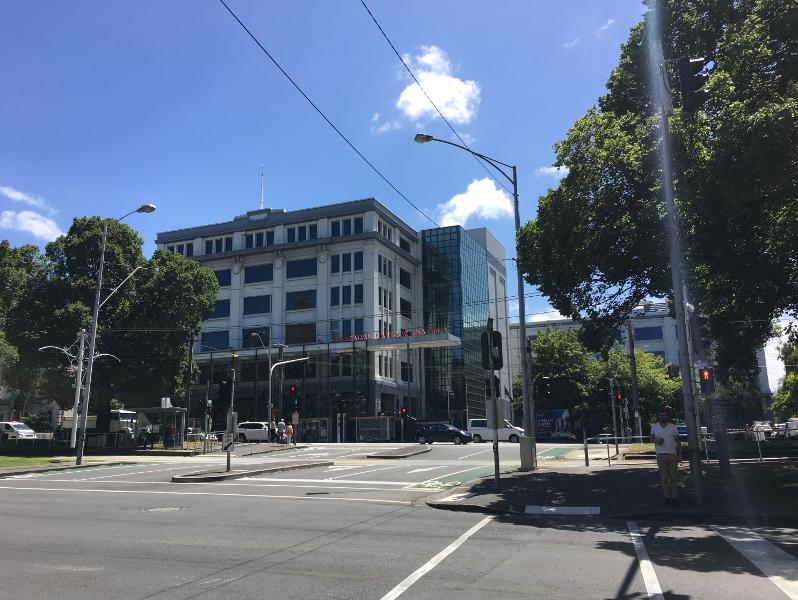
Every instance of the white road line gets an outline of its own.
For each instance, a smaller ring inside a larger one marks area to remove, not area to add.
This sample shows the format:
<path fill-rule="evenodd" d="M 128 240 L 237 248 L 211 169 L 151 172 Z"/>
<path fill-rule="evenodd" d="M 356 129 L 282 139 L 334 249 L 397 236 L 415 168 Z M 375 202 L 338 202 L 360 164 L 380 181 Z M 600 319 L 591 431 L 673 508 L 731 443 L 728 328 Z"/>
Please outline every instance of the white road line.
<path fill-rule="evenodd" d="M 358 465 L 335 465 L 327 468 L 328 469 L 324 472 L 331 472 L 345 470 L 349 470 L 358 468 Z"/>
<path fill-rule="evenodd" d="M 389 467 L 385 467 L 352 473 L 341 475 L 335 477 L 327 478 L 330 480 L 336 480 L 340 479 L 374 472 L 381 471 L 398 468 L 398 465 L 392 465 Z"/>
<path fill-rule="evenodd" d="M 632 521 L 627 521 L 627 525 L 639 563 L 641 573 L 649 600 L 665 600 L 657 577 L 652 564 L 649 558 L 640 533 L 636 523 Z"/>
<path fill-rule="evenodd" d="M 90 481 L 134 475 L 143 474 L 163 472 L 169 471 L 193 469 L 211 466 L 214 466 L 211 464 L 198 464 L 189 466 L 185 465 L 177 467 L 134 472 L 117 473 L 117 474 L 86 478 L 74 479 L 72 481 Z"/>
<path fill-rule="evenodd" d="M 712 526 L 713 530 L 735 549 L 758 568 L 765 576 L 792 600 L 798 600 L 798 560 L 777 546 L 762 537 L 752 530 L 747 528 L 728 526 Z"/>
<path fill-rule="evenodd" d="M 30 487 L 0 486 L 0 489 L 46 492 L 89 493 L 128 494 L 167 495 L 190 496 L 218 496 L 289 499 L 344 501 L 374 503 L 409 505 L 413 502 L 407 501 L 324 496 L 278 495 L 225 492 L 189 492 L 142 490 L 119 490 L 76 488 L 50 488 Z"/>
<path fill-rule="evenodd" d="M 442 465 L 441 466 L 437 466 L 422 468 L 412 470 L 407 472 L 407 474 L 417 473 L 420 472 L 424 472 L 442 468 L 446 467 Z"/>
<path fill-rule="evenodd" d="M 5 478 L 8 479 L 29 479 L 35 477 L 47 477 L 53 475 L 76 474 L 80 474 L 86 471 L 94 472 L 112 469 L 128 468 L 136 466 L 144 466 L 140 463 L 132 463 L 128 464 L 121 464 L 105 466 L 97 466 L 85 465 L 71 469 L 61 469 L 56 471 L 33 473 Z M 170 463 L 151 463 L 152 466 Z"/>
<path fill-rule="evenodd" d="M 329 479 L 292 478 L 270 478 L 252 477 L 245 479 L 253 481 L 261 481 L 287 483 L 291 482 L 308 483 L 331 483 L 335 480 Z M 392 481 L 370 480 L 346 480 L 346 484 L 380 485 L 403 486 L 409 486 L 418 485 L 414 482 L 406 481 Z"/>
<path fill-rule="evenodd" d="M 468 455 L 462 456 L 457 458 L 457 460 L 461 460 L 480 454 L 493 451 L 492 450 L 492 448 L 487 448 L 489 449 L 481 450 L 479 451 Z"/>
<path fill-rule="evenodd" d="M 444 549 L 407 577 L 394 588 L 379 600 L 393 600 L 397 598 L 416 582 L 451 554 L 473 535 L 492 520 L 494 516 L 487 516 L 472 527 L 455 540 Z"/>
<path fill-rule="evenodd" d="M 462 473 L 482 468 L 486 465 L 479 465 L 481 466 L 474 467 L 453 472 L 454 473 L 448 473 L 441 475 L 435 477 L 424 481 L 411 484 L 411 486 L 417 486 L 424 485 L 433 481 L 446 477 L 448 477 Z"/>

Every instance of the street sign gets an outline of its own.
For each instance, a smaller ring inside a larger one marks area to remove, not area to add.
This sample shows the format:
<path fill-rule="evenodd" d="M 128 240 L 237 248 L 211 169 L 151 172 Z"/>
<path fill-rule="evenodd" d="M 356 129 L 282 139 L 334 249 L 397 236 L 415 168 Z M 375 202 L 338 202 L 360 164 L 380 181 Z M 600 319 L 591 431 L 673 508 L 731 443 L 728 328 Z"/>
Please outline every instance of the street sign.
<path fill-rule="evenodd" d="M 299 424 L 299 416 L 300 418 L 299 412 L 293 412 L 292 415 L 292 425 L 294 426 L 298 426 Z"/>
<path fill-rule="evenodd" d="M 231 433 L 225 433 L 223 437 L 223 448 L 222 446 L 223 451 L 231 450 L 234 444 L 234 435 Z"/>

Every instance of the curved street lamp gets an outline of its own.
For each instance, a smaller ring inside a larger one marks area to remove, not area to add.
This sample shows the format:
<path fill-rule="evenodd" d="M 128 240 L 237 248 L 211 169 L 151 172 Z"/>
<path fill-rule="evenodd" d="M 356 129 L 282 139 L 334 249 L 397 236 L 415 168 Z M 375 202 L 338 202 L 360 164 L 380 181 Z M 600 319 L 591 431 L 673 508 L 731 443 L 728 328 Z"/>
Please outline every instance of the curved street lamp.
<path fill-rule="evenodd" d="M 519 312 L 519 329 L 522 369 L 522 386 L 524 413 L 523 417 L 524 432 L 531 442 L 531 457 L 521 453 L 522 469 L 527 470 L 535 469 L 537 465 L 534 413 L 534 401 L 531 394 L 530 373 L 530 366 L 527 358 L 522 354 L 527 340 L 525 318 L 526 314 L 523 275 L 516 260 L 516 264 Z M 456 147 L 469 153 L 491 166 L 508 180 L 513 185 L 514 214 L 516 238 L 515 248 L 517 257 L 519 256 L 518 235 L 520 228 L 520 215 L 518 193 L 517 169 L 515 165 L 508 164 L 474 151 L 462 145 L 436 138 L 430 134 L 418 133 L 414 136 L 414 141 L 421 144 L 432 142 L 437 142 Z M 504 169 L 510 169 L 510 174 Z"/>
<path fill-rule="evenodd" d="M 76 455 L 76 465 L 81 465 L 85 447 L 86 427 L 90 397 L 94 361 L 96 346 L 96 341 L 99 311 L 101 304 L 101 292 L 108 232 L 108 223 L 106 219 L 103 224 L 103 232 L 99 265 L 97 277 L 97 282 L 90 337 L 86 381 L 83 398 L 80 429 Z M 136 209 L 114 220 L 119 223 L 128 216 L 135 213 L 151 213 L 156 210 L 156 206 L 148 203 L 142 205 Z M 113 289 L 112 294 L 119 288 Z"/>

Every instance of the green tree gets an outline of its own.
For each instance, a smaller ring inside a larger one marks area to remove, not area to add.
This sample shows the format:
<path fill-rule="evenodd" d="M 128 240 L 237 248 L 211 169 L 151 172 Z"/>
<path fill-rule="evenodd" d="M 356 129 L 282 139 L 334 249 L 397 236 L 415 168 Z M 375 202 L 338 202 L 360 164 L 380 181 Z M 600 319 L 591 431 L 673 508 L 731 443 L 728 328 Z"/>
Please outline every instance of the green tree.
<path fill-rule="evenodd" d="M 779 355 L 785 366 L 785 375 L 781 382 L 777 393 L 773 396 L 771 408 L 775 419 L 779 421 L 785 421 L 792 417 L 798 417 L 798 334 L 793 331 L 789 340 L 780 348 Z"/>
<path fill-rule="evenodd" d="M 130 406 L 155 406 L 164 395 L 182 399 L 189 368 L 187 343 L 213 308 L 218 284 L 212 272 L 194 261 L 171 253 L 157 252 L 149 262 L 143 258 L 141 238 L 127 226 L 110 219 L 102 297 L 108 299 L 101 309 L 98 324 L 97 352 L 114 354 L 121 361 L 101 360 L 96 361 L 92 387 L 92 410 L 98 414 L 98 430 L 107 426 L 112 400 L 117 399 Z M 27 279 L 23 292 L 26 301 L 19 303 L 9 311 L 8 333 L 23 359 L 46 375 L 39 383 L 61 406 L 71 406 L 74 392 L 71 378 L 60 359 L 35 351 L 43 345 L 70 346 L 81 328 L 89 331 L 104 220 L 92 217 L 75 219 L 68 233 L 47 245 L 41 268 Z M 107 295 L 139 266 L 148 268 L 138 271 L 112 298 Z"/>
<path fill-rule="evenodd" d="M 590 357 L 578 337 L 578 333 L 571 329 L 549 329 L 536 337 L 532 342 L 532 350 L 535 369 L 533 384 L 535 387 L 536 409 L 542 410 L 566 408 L 575 413 L 579 413 L 585 409 L 588 392 L 588 366 Z"/>
<path fill-rule="evenodd" d="M 753 378 L 756 373 L 755 350 L 771 336 L 771 321 L 786 311 L 798 313 L 798 177 L 798 40 L 798 4 L 793 0 L 668 0 L 663 3 L 663 50 L 669 66 L 682 56 L 705 56 L 712 60 L 708 103 L 694 118 L 682 113 L 675 93 L 676 114 L 670 120 L 674 136 L 677 205 L 692 300 L 708 319 L 720 380 L 727 382 Z M 608 93 L 570 129 L 565 140 L 555 146 L 556 164 L 570 170 L 558 187 L 540 198 L 538 216 L 519 234 L 519 263 L 529 283 L 537 285 L 562 314 L 583 320 L 582 335 L 589 348 L 599 350 L 610 346 L 613 333 L 636 304 L 648 296 L 661 297 L 671 293 L 658 164 L 659 141 L 655 131 L 648 77 L 648 55 L 643 24 L 637 24 L 622 48 L 619 64 L 608 77 Z M 675 73 L 669 72 L 671 89 L 678 89 Z"/>

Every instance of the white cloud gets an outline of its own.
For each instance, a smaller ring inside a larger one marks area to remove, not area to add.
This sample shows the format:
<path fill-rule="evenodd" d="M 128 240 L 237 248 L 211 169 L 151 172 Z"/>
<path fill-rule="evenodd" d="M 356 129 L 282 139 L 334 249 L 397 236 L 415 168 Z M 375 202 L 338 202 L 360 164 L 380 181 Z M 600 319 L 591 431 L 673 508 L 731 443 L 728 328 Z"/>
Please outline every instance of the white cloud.
<path fill-rule="evenodd" d="M 529 316 L 527 322 L 537 323 L 542 322 L 560 320 L 568 320 L 568 318 L 564 316 L 558 311 L 553 309 L 553 310 L 535 314 Z"/>
<path fill-rule="evenodd" d="M 0 213 L 0 228 L 9 229 L 30 233 L 38 239 L 46 241 L 51 241 L 64 234 L 59 228 L 55 221 L 39 213 L 28 210 L 19 211 L 5 210 Z"/>
<path fill-rule="evenodd" d="M 375 112 L 372 117 L 371 121 L 372 123 L 376 123 L 379 122 L 380 118 L 380 114 L 379 112 Z"/>
<path fill-rule="evenodd" d="M 476 114 L 480 100 L 481 89 L 477 81 L 461 79 L 453 75 L 453 67 L 446 53 L 435 45 L 421 47 L 421 53 L 414 56 L 404 54 L 403 58 L 413 72 L 424 89 L 444 116 L 453 123 L 464 124 L 470 123 Z M 416 83 L 412 82 L 405 87 L 396 102 L 396 107 L 405 118 L 411 120 L 427 120 L 437 118 L 438 113 Z"/>
<path fill-rule="evenodd" d="M 470 217 L 475 216 L 486 219 L 495 219 L 513 216 L 513 209 L 509 196 L 502 190 L 496 187 L 495 182 L 489 178 L 472 181 L 465 192 L 454 196 L 447 202 L 438 206 L 439 220 L 442 226 L 460 225 L 464 226 Z"/>
<path fill-rule="evenodd" d="M 614 25 L 615 21 L 614 19 L 608 19 L 606 23 L 598 28 L 596 31 L 597 36 L 602 34 L 608 30 Z"/>
<path fill-rule="evenodd" d="M 48 211 L 51 215 L 56 212 L 48 203 L 44 198 L 28 193 L 20 191 L 10 186 L 0 186 L 0 195 L 13 202 L 24 204 L 36 208 Z"/>
<path fill-rule="evenodd" d="M 570 49 L 574 47 L 580 43 L 580 37 L 575 37 L 572 41 L 563 43 L 563 47 L 566 49 Z"/>
<path fill-rule="evenodd" d="M 563 178 L 568 175 L 569 171 L 567 166 L 545 166 L 539 168 L 535 170 L 535 175 L 541 177 L 553 177 L 559 180 Z"/>
<path fill-rule="evenodd" d="M 393 130 L 400 129 L 402 125 L 400 121 L 396 120 L 390 120 L 384 121 L 380 124 L 378 119 L 376 120 L 372 117 L 372 124 L 370 128 L 371 133 L 377 135 L 385 133 Z M 379 113 L 375 113 L 375 117 L 379 117 Z"/>

